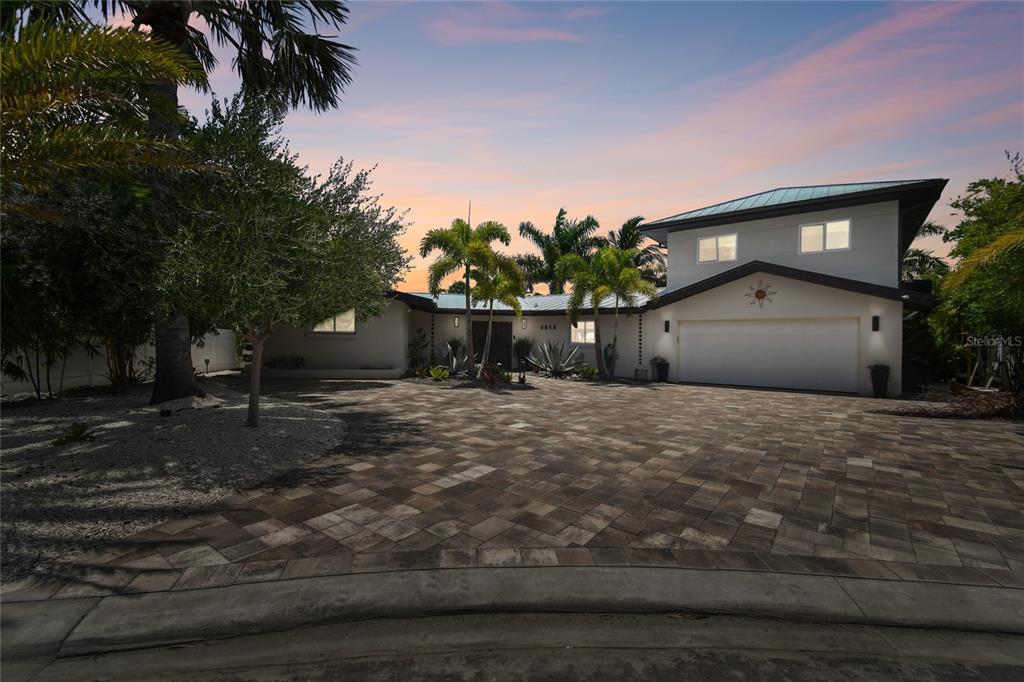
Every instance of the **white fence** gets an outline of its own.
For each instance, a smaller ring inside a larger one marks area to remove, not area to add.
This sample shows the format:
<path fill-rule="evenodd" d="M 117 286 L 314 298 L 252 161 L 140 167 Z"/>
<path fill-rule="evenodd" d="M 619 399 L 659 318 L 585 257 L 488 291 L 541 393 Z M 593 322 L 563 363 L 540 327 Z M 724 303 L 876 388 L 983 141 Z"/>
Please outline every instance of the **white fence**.
<path fill-rule="evenodd" d="M 192 364 L 198 373 L 212 372 L 239 368 L 241 363 L 237 355 L 235 335 L 231 330 L 220 329 L 217 334 L 208 334 L 202 342 L 202 346 L 194 344 L 192 348 Z M 106 354 L 101 345 L 99 353 L 91 357 L 84 352 L 78 352 L 67 358 L 63 375 L 63 389 L 81 386 L 103 385 L 108 383 Z M 0 392 L 5 395 L 34 391 L 30 381 L 12 381 L 3 376 Z M 146 344 L 136 350 L 136 359 L 140 370 L 154 355 L 154 345 Z M 50 372 L 50 382 L 54 393 L 58 392 L 61 381 L 61 367 L 57 362 Z M 47 391 L 45 373 L 41 366 L 44 375 L 41 384 L 45 394 Z"/>

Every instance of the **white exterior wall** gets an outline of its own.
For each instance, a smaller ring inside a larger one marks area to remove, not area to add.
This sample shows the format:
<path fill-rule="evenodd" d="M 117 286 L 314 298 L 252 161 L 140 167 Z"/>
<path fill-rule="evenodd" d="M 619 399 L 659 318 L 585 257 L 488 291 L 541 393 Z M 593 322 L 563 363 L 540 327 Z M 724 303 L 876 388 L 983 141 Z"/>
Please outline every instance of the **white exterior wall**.
<path fill-rule="evenodd" d="M 898 202 L 891 201 L 687 230 L 668 233 L 668 287 L 673 288 L 688 285 L 754 260 L 760 260 L 786 266 L 893 287 L 899 286 L 899 225 Z M 799 225 L 841 219 L 851 220 L 850 249 L 804 254 L 799 253 Z M 737 234 L 737 258 L 733 262 L 697 263 L 698 240 L 711 236 Z"/>
<path fill-rule="evenodd" d="M 192 344 L 192 361 L 194 369 L 198 372 L 208 371 L 205 360 L 210 359 L 208 370 L 212 372 L 239 368 L 235 335 L 231 330 L 222 329 L 216 334 L 210 334 L 203 339 L 202 346 Z M 76 353 L 68 358 L 64 370 L 63 388 L 67 389 L 82 386 L 108 385 L 106 353 L 102 346 L 97 343 L 99 353 L 91 357 L 83 352 Z M 6 395 L 15 393 L 32 392 L 31 382 L 15 382 L 4 379 L 2 385 L 2 393 Z M 146 361 L 154 357 L 155 351 L 153 344 L 145 344 L 136 349 L 137 367 L 141 370 Z M 51 368 L 51 384 L 55 392 L 59 390 L 60 380 L 60 365 Z M 43 384 L 45 392 L 45 378 Z"/>
<path fill-rule="evenodd" d="M 645 363 L 657 354 L 670 361 L 669 377 L 671 381 L 679 381 L 679 355 L 678 351 L 679 321 L 687 321 L 832 318 L 856 318 L 858 322 L 858 349 L 859 393 L 871 393 L 868 365 L 885 364 L 891 367 L 889 395 L 899 394 L 901 385 L 902 327 L 903 305 L 899 302 L 765 274 L 753 274 L 692 297 L 643 313 L 643 357 Z M 762 308 L 750 305 L 750 298 L 744 295 L 763 284 L 779 292 Z M 880 331 L 872 332 L 872 318 L 875 314 L 880 317 Z M 664 332 L 664 321 L 670 322 L 669 333 Z M 792 367 L 794 373 L 803 371 L 801 367 Z M 764 362 L 772 362 L 768 356 Z"/>
<path fill-rule="evenodd" d="M 306 370 L 376 370 L 374 375 L 399 377 L 406 371 L 411 310 L 403 303 L 392 299 L 379 317 L 356 323 L 355 334 L 314 333 L 310 330 L 287 327 L 276 332 L 266 341 L 263 356 L 265 361 L 281 356 L 304 356 Z M 330 372 L 330 377 L 344 377 L 344 372 Z M 353 378 L 361 375 L 358 371 L 352 371 Z"/>

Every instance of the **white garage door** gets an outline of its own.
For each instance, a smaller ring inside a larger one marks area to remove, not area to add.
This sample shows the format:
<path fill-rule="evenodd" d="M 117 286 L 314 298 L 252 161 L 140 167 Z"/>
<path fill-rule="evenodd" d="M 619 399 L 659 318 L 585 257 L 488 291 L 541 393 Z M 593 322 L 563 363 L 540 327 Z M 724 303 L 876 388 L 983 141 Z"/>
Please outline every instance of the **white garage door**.
<path fill-rule="evenodd" d="M 858 380 L 858 320 L 854 318 L 830 318 L 826 319 L 791 319 L 744 321 L 679 321 L 679 354 L 680 380 L 688 382 L 743 385 L 831 391 L 856 392 Z"/>

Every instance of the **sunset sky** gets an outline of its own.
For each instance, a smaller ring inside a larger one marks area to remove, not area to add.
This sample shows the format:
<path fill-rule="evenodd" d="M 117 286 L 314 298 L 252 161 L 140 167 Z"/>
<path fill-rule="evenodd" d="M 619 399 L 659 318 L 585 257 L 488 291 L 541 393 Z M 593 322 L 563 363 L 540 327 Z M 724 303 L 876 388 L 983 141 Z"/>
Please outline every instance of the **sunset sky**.
<path fill-rule="evenodd" d="M 594 214 L 606 232 L 634 214 L 655 218 L 779 186 L 946 176 L 952 181 L 931 218 L 948 225 L 955 221 L 947 204 L 972 178 L 1007 174 L 1004 150 L 1024 151 L 1024 4 L 1016 3 L 370 3 L 355 2 L 342 40 L 358 49 L 359 65 L 340 109 L 320 115 L 298 110 L 288 117 L 284 134 L 312 172 L 323 173 L 339 155 L 365 168 L 376 164 L 375 185 L 387 204 L 409 209 L 410 227 L 402 242 L 412 253 L 424 231 L 465 216 L 469 199 L 473 201 L 473 222 L 498 219 L 514 233 L 522 220 L 548 228 L 562 205 L 572 217 Z M 211 78 L 218 96 L 230 96 L 238 84 L 226 61 Z M 417 257 L 402 289 L 425 289 L 425 263 Z M 197 115 L 206 107 L 207 96 L 188 92 L 182 102 Z M 510 252 L 526 248 L 516 235 Z M 926 244 L 944 253 L 941 242 Z"/>

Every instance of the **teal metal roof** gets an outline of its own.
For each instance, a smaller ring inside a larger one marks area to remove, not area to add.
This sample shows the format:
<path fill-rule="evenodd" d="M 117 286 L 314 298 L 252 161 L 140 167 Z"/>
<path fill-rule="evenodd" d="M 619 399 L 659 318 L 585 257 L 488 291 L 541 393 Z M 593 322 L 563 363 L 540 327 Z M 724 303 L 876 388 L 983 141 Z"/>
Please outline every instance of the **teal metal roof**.
<path fill-rule="evenodd" d="M 553 294 L 519 297 L 519 303 L 524 313 L 566 312 L 569 294 Z M 416 292 L 405 294 L 422 299 L 426 302 L 434 302 L 437 310 L 443 312 L 458 312 L 465 309 L 465 299 L 463 294 L 442 293 L 435 297 L 427 293 Z M 513 308 L 495 300 L 494 307 L 495 312 L 510 312 Z M 607 297 L 601 304 L 601 309 L 614 309 L 614 297 Z M 489 310 L 486 302 L 472 301 L 473 310 Z M 641 305 L 647 303 L 648 298 L 642 295 L 637 297 L 636 304 Z M 589 299 L 584 304 L 585 309 L 590 307 Z M 620 308 L 625 308 L 625 304 L 620 303 Z"/>
<path fill-rule="evenodd" d="M 750 210 L 763 209 L 795 203 L 833 198 L 846 195 L 890 189 L 933 181 L 920 179 L 805 186 L 779 188 L 692 210 L 646 223 L 644 227 L 652 228 L 665 224 L 710 217 Z"/>

